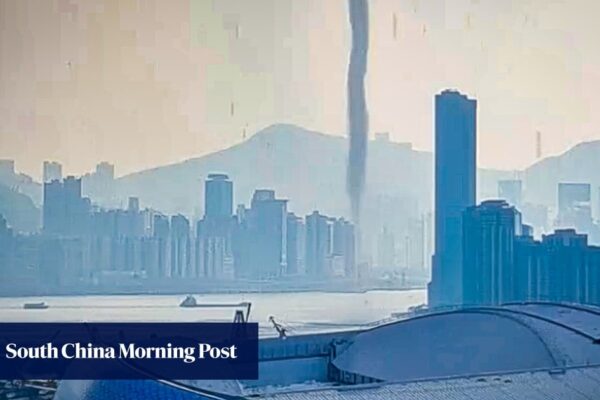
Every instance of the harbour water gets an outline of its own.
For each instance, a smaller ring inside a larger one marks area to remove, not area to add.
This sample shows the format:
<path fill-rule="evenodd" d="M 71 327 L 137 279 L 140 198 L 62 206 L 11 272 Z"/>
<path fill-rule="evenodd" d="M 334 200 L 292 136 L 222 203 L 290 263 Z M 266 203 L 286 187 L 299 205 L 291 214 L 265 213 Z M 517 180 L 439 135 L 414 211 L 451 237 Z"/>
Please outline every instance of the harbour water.
<path fill-rule="evenodd" d="M 199 304 L 228 304 L 244 302 L 252 302 L 250 321 L 259 323 L 261 336 L 271 336 L 274 332 L 269 322 L 270 315 L 287 327 L 290 334 L 353 329 L 361 328 L 375 321 L 390 317 L 391 313 L 407 311 L 409 307 L 426 303 L 426 290 L 412 290 L 368 291 L 363 293 L 313 292 L 279 293 L 205 294 L 195 296 Z M 185 295 L 126 295 L 124 296 L 67 296 L 45 297 L 18 297 L 0 298 L 0 321 L 5 322 L 171 322 L 215 321 L 222 322 L 233 321 L 234 308 L 186 308 L 178 307 Z M 23 309 L 24 303 L 44 302 L 48 305 L 48 309 Z"/>

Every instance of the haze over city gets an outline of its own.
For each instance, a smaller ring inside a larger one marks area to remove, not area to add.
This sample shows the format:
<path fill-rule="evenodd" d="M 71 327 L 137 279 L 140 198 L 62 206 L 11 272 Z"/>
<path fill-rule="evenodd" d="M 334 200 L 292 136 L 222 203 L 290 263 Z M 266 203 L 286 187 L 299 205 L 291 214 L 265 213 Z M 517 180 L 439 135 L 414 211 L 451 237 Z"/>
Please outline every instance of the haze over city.
<path fill-rule="evenodd" d="M 104 159 L 117 165 L 117 176 L 225 149 L 273 123 L 287 122 L 325 133 L 344 135 L 346 131 L 346 76 L 350 39 L 346 2 L 296 1 L 289 0 L 136 2 L 62 1 L 35 2 L 27 0 L 0 2 L 0 157 L 15 159 L 18 170 L 40 179 L 42 160 L 53 159 L 62 162 L 66 173 L 82 174 Z M 535 131 L 541 131 L 543 156 L 560 153 L 581 141 L 600 139 L 600 115 L 591 111 L 600 107 L 600 59 L 594 39 L 600 34 L 595 18 L 600 7 L 595 1 L 524 2 L 462 1 L 445 2 L 371 0 L 370 6 L 370 46 L 366 84 L 371 134 L 387 130 L 393 141 L 414 143 L 414 148 L 431 151 L 433 140 L 433 95 L 443 89 L 456 87 L 478 99 L 478 164 L 484 168 L 521 169 L 536 161 Z"/>
<path fill-rule="evenodd" d="M 599 4 L 593 1 L 503 0 L 47 0 L 0 0 L 0 330 L 8 357 L 0 350 L 0 398 L 61 400 L 133 398 L 154 399 L 385 399 L 595 399 L 600 391 L 600 119 L 600 59 L 597 48 Z M 197 370 L 182 374 L 174 351 L 195 348 L 197 342 L 227 364 L 199 364 Z M 112 339 L 135 348 L 135 356 L 113 357 Z M 83 351 L 73 359 L 70 352 L 44 356 L 44 350 L 80 344 Z M 219 332 L 208 329 L 213 322 L 230 322 Z M 251 373 L 237 375 L 236 364 Z"/>

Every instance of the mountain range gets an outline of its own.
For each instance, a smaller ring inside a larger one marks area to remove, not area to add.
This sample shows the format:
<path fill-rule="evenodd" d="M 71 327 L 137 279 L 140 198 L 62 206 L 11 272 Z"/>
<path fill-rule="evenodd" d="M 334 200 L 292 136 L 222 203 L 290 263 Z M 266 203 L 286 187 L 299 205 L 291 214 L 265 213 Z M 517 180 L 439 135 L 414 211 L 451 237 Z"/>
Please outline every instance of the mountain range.
<path fill-rule="evenodd" d="M 347 141 L 344 137 L 325 134 L 286 124 L 276 124 L 262 130 L 243 142 L 218 152 L 177 163 L 158 167 L 122 176 L 115 180 L 112 192 L 106 196 L 98 195 L 99 190 L 89 190 L 93 201 L 105 206 L 126 205 L 127 196 L 138 196 L 142 206 L 152 208 L 168 214 L 203 215 L 203 180 L 211 173 L 218 172 L 227 173 L 234 183 L 234 202 L 248 204 L 255 188 L 274 188 L 278 197 L 289 200 L 289 209 L 302 216 L 316 209 L 333 216 L 349 216 L 349 207 L 346 191 L 346 171 Z M 433 189 L 433 153 L 412 149 L 411 144 L 394 142 L 380 138 L 369 141 L 367 168 L 366 191 L 363 203 L 368 215 L 376 212 L 383 202 L 391 203 L 397 210 L 408 209 L 412 212 L 422 213 L 431 211 Z M 478 169 L 478 196 L 480 200 L 497 196 L 497 181 L 501 179 L 523 179 L 525 201 L 554 207 L 558 182 L 584 182 L 592 184 L 595 199 L 600 185 L 600 141 L 580 143 L 561 155 L 545 158 L 522 171 L 502 171 L 490 169 Z M 24 182 L 17 190 L 31 197 L 38 206 L 41 198 L 40 186 L 30 180 L 20 180 Z"/>
<path fill-rule="evenodd" d="M 254 190 L 258 188 L 271 188 L 276 190 L 278 196 L 290 200 L 290 209 L 301 215 L 317 209 L 331 215 L 349 216 L 346 183 L 347 141 L 345 137 L 325 134 L 286 124 L 276 124 L 260 131 L 246 141 L 219 152 L 173 164 L 130 174 L 117 179 L 116 196 L 123 201 L 129 195 L 138 196 L 144 205 L 169 213 L 197 214 L 202 209 L 203 181 L 210 172 L 226 172 L 234 182 L 234 197 L 237 204 L 248 203 Z M 417 208 L 423 212 L 430 208 L 433 184 L 432 153 L 415 150 L 407 143 L 396 143 L 382 138 L 370 141 L 368 151 L 365 208 L 382 198 L 411 201 L 417 203 Z M 513 177 L 515 172 L 481 169 L 479 173 L 480 198 L 495 197 L 497 180 Z"/>

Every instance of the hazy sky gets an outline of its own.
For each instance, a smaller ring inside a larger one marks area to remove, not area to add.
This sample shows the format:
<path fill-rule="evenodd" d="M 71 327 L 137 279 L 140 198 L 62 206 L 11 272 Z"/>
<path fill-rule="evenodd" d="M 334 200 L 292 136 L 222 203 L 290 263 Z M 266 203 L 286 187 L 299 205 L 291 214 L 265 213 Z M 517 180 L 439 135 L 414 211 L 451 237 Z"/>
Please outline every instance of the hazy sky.
<path fill-rule="evenodd" d="M 18 169 L 39 178 L 43 159 L 60 160 L 68 173 L 81 174 L 103 159 L 115 163 L 118 175 L 215 151 L 240 141 L 262 127 L 279 122 L 288 122 L 339 135 L 346 131 L 345 83 L 349 46 L 349 27 L 345 0 L 152 0 L 76 1 L 0 0 L 0 158 L 16 158 Z M 417 149 L 432 149 L 433 95 L 444 88 L 457 88 L 479 99 L 479 164 L 486 167 L 521 168 L 535 161 L 535 130 L 543 132 L 543 154 L 560 153 L 579 141 L 600 139 L 600 23 L 600 2 L 593 0 L 370 0 L 370 48 L 367 85 L 371 132 L 390 131 L 393 141 L 411 141 Z M 394 13 L 397 21 L 394 38 Z"/>

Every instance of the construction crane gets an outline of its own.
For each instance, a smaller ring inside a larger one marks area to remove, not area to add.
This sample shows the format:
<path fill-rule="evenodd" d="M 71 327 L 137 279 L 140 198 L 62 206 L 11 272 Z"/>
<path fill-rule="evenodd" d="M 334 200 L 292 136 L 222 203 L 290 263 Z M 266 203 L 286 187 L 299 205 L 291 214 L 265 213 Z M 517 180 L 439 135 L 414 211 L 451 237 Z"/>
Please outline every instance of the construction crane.
<path fill-rule="evenodd" d="M 269 316 L 269 321 L 277 332 L 279 336 L 279 338 L 284 339 L 287 337 L 287 333 L 288 329 L 281 324 L 275 321 L 275 319 L 273 316 Z"/>

